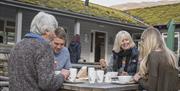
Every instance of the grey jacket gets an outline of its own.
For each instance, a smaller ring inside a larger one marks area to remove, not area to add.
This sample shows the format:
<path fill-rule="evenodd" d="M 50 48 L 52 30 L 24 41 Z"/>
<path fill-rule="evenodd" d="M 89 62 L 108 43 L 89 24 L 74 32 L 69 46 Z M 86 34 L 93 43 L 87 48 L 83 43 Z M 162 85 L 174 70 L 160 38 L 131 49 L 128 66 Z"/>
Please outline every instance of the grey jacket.
<path fill-rule="evenodd" d="M 9 62 L 8 60 L 9 71 L 10 83 L 9 85 L 10 91 L 54 91 L 60 88 L 64 80 L 64 79 L 63 75 L 55 75 L 54 70 L 53 64 L 54 62 L 54 58 L 52 50 L 48 42 L 43 42 L 36 40 L 38 39 L 30 38 L 25 38 L 15 46 L 11 52 Z"/>

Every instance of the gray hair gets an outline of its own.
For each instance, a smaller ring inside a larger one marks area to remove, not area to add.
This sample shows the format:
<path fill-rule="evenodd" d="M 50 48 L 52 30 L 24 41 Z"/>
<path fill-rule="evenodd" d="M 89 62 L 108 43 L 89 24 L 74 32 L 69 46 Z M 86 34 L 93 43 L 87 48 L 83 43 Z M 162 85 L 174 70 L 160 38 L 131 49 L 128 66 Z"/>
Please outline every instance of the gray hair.
<path fill-rule="evenodd" d="M 58 27 L 58 23 L 54 16 L 47 13 L 41 12 L 39 12 L 34 18 L 31 23 L 30 32 L 37 34 L 42 35 L 46 32 L 51 32 L 56 31 L 54 30 Z"/>
<path fill-rule="evenodd" d="M 128 38 L 130 42 L 130 48 L 134 47 L 135 45 L 135 44 L 129 32 L 125 31 L 119 31 L 116 35 L 115 42 L 114 40 L 114 45 L 112 50 L 116 52 L 117 53 L 121 51 L 122 51 L 120 47 L 121 47 L 121 43 L 124 38 Z"/>

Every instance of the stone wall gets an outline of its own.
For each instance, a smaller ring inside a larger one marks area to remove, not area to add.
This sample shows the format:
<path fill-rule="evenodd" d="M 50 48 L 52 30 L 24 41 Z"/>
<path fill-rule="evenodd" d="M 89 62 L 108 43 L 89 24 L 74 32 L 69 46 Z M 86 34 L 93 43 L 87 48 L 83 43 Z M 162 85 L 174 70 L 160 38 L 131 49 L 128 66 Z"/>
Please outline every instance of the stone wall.
<path fill-rule="evenodd" d="M 8 45 L 0 44 L 0 75 L 3 76 L 8 76 L 8 63 L 7 63 L 9 56 L 10 51 L 13 46 L 12 45 Z"/>

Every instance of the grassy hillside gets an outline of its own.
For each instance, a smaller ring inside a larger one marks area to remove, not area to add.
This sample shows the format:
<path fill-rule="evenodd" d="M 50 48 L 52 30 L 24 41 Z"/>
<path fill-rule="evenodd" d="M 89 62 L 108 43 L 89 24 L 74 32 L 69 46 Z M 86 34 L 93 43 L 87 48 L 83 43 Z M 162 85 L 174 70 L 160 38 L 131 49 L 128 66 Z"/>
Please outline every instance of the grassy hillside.
<path fill-rule="evenodd" d="M 78 13 L 85 14 L 87 15 L 99 17 L 107 19 L 115 20 L 125 23 L 140 24 L 137 21 L 128 16 L 122 12 L 122 11 L 109 8 L 90 3 L 88 7 L 83 5 L 85 4 L 80 0 L 17 0 L 19 1 L 32 4 L 36 5 L 45 6 L 45 7 L 58 9 L 65 10 Z"/>
<path fill-rule="evenodd" d="M 159 6 L 146 8 L 142 9 L 138 9 L 128 10 L 127 12 L 134 16 L 135 16 L 141 19 L 145 22 L 149 24 L 154 25 L 167 24 L 170 19 L 174 19 L 176 23 L 180 23 L 180 3 L 178 4 L 165 5 Z"/>

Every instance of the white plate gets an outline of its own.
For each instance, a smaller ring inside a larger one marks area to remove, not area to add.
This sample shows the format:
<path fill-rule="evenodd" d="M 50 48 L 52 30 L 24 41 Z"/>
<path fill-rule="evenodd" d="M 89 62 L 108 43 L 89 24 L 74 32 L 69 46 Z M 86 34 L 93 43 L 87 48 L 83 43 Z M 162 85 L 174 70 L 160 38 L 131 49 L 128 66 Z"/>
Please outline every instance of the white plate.
<path fill-rule="evenodd" d="M 73 82 L 69 80 L 65 80 L 66 83 L 71 83 L 78 84 L 87 82 L 88 81 L 80 80 L 76 80 Z"/>
<path fill-rule="evenodd" d="M 132 80 L 132 76 L 118 76 L 118 81 L 122 83 L 127 83 L 131 81 Z"/>
<path fill-rule="evenodd" d="M 111 83 L 115 84 L 124 85 L 130 84 L 134 84 L 136 83 L 132 81 L 132 82 L 123 83 L 119 81 L 112 81 Z"/>

